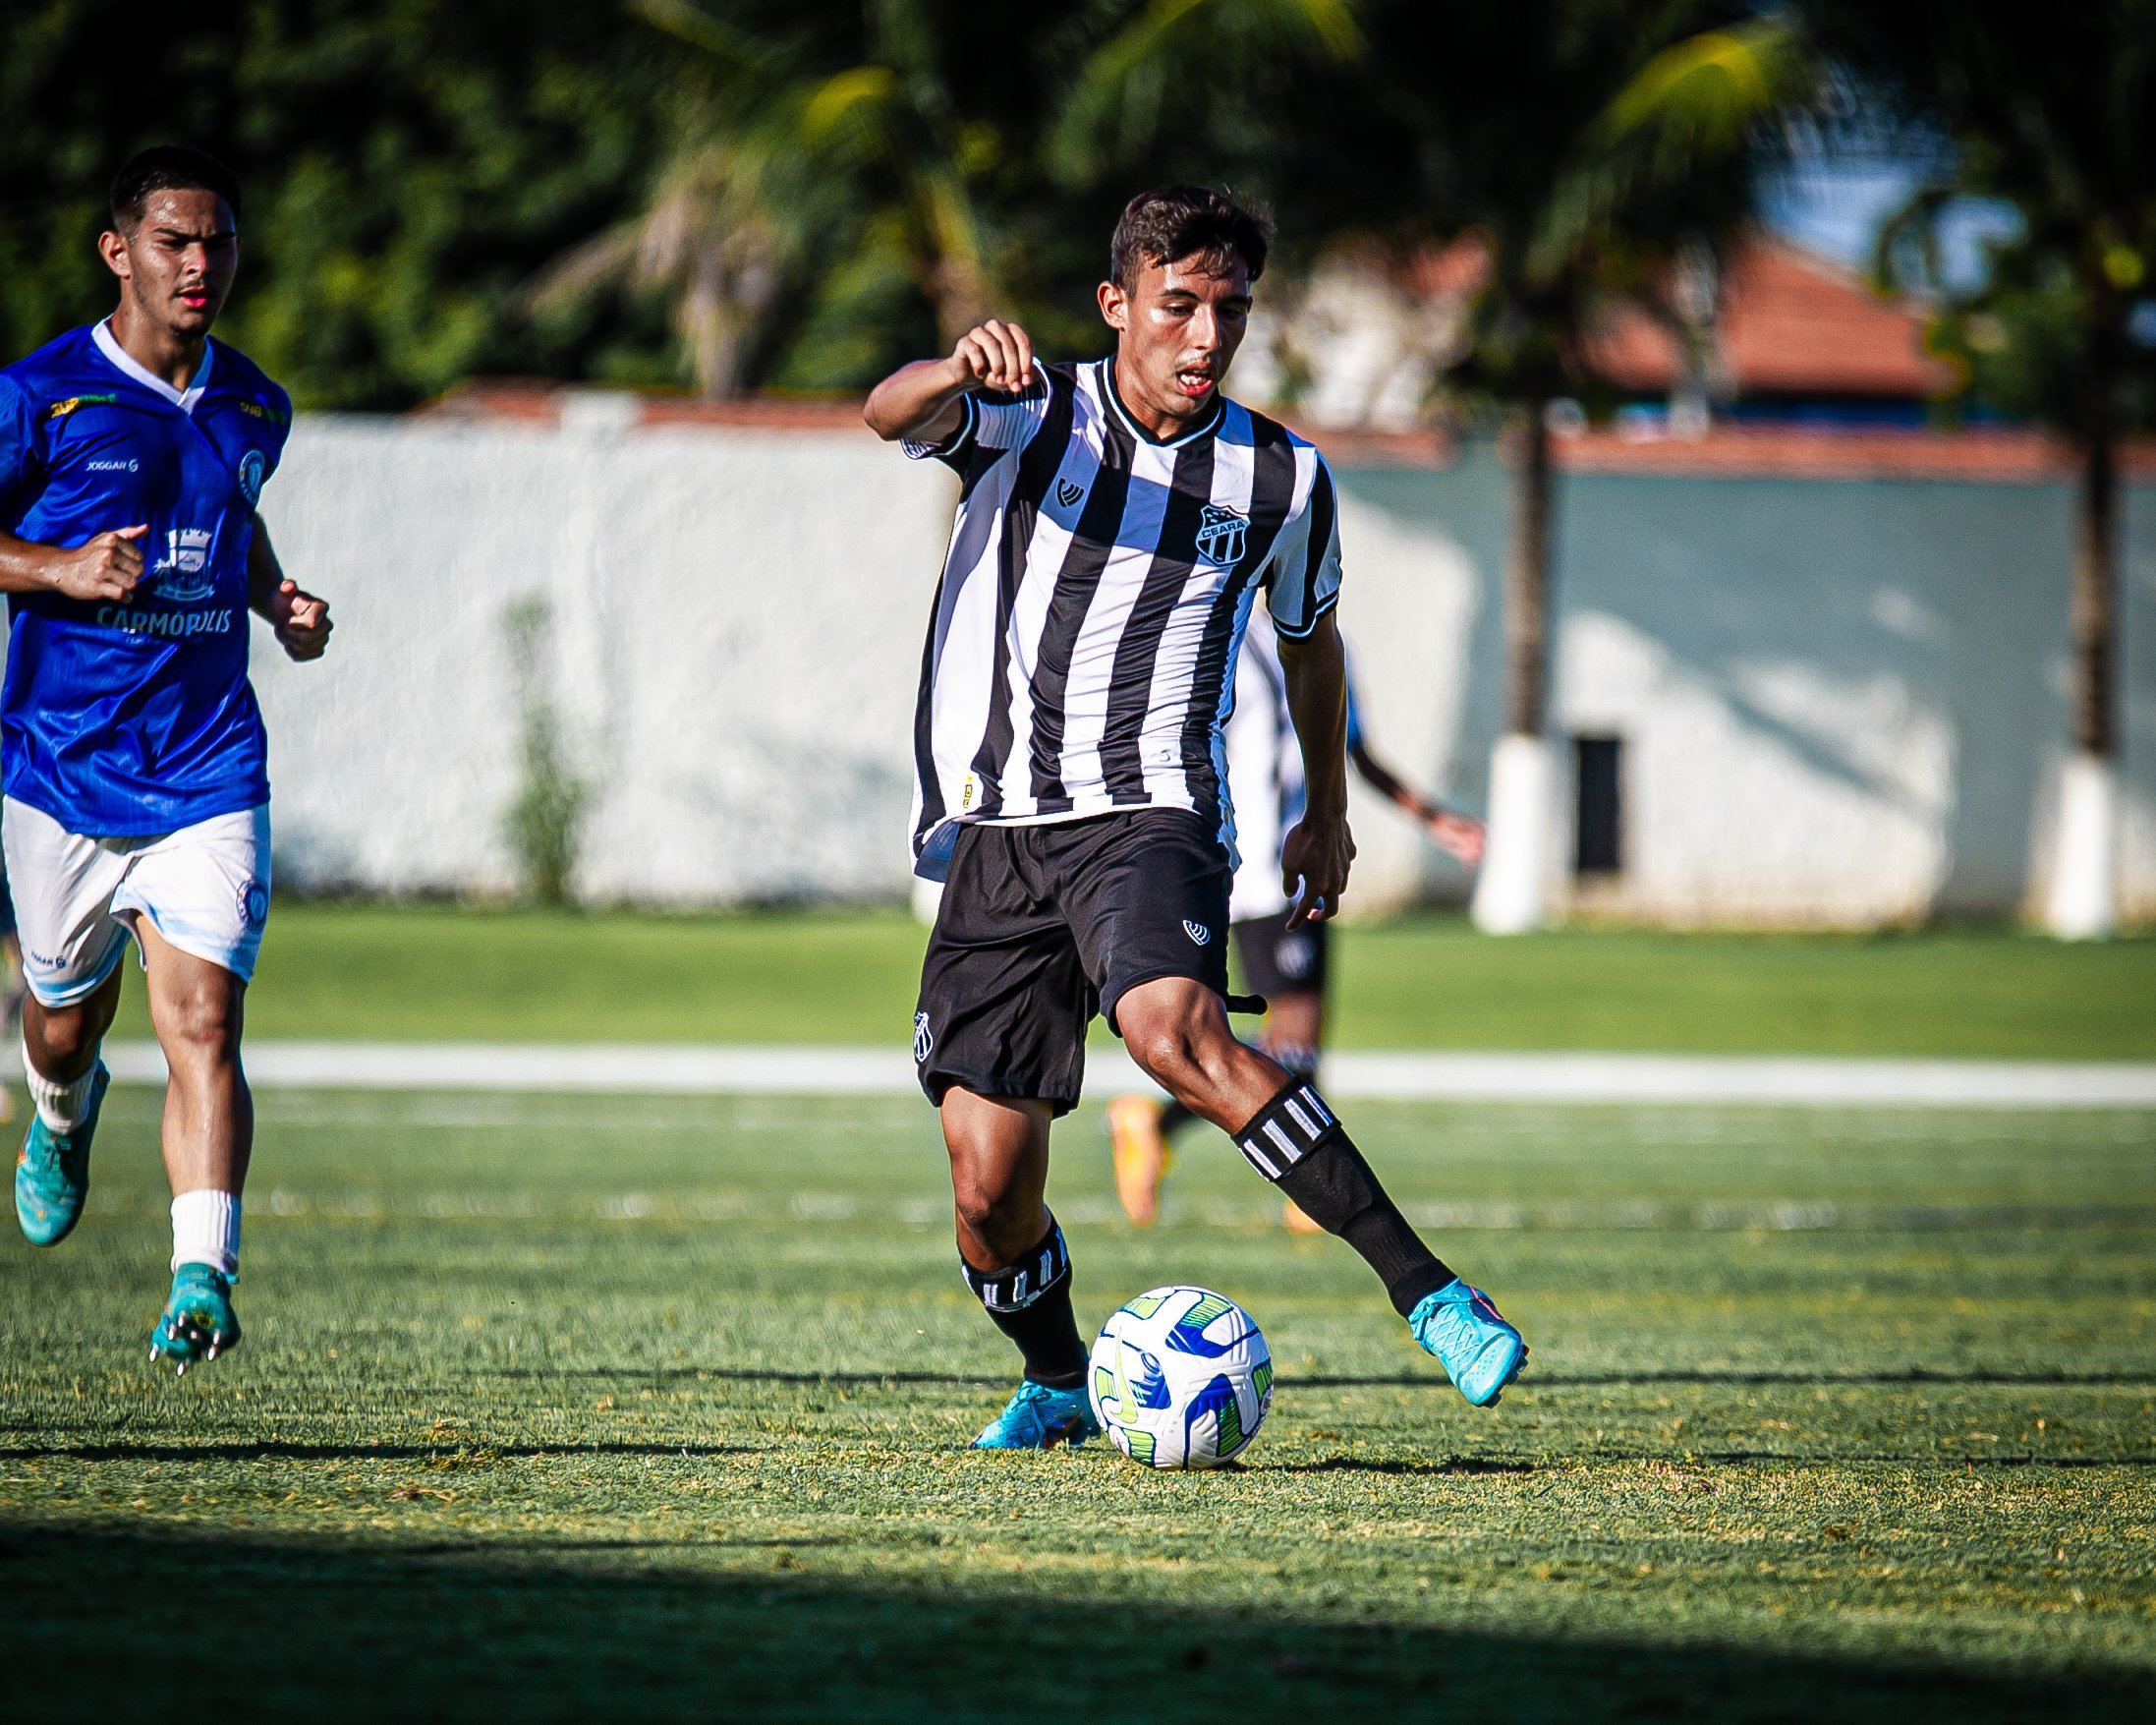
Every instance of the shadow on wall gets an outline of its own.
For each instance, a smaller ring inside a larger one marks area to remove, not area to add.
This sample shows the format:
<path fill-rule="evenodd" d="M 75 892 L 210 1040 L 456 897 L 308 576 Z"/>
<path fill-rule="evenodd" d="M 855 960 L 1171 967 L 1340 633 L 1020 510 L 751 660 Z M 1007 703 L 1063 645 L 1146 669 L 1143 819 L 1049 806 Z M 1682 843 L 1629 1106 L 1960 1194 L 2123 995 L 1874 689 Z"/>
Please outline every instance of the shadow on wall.
<path fill-rule="evenodd" d="M 1578 475 L 1562 480 L 1554 588 L 1553 731 L 1621 736 L 1627 763 L 1627 876 L 1597 906 L 1667 918 L 1868 921 L 1913 914 L 2015 914 L 2031 902 L 2067 723 L 2064 692 L 2071 502 L 2067 488 L 1906 481 L 1839 482 Z M 1359 498 L 1460 546 L 1479 585 L 1464 686 L 1432 693 L 1460 703 L 1454 784 L 1470 797 L 1482 786 L 1502 713 L 1502 577 L 1509 477 L 1488 444 L 1442 473 L 1346 473 L 1341 483 Z M 2128 784 L 2146 805 L 2156 727 L 2144 641 L 2156 633 L 2156 489 L 2129 492 L 2126 611 Z M 2125 882 L 2151 891 L 2130 840 Z"/>
<path fill-rule="evenodd" d="M 1512 1637 L 1366 1614 L 1316 1621 L 1153 1600 L 1106 1603 L 1067 1591 L 1067 1572 L 859 1582 L 811 1579 L 817 1538 L 714 1537 L 476 1540 L 455 1531 L 413 1544 L 102 1532 L 77 1526 L 14 1526 L 0 1545 L 0 1562 L 22 1581 L 16 1627 L 42 1654 L 10 1672 L 17 1717 L 170 1712 L 200 1704 L 320 1719 L 464 1715 L 507 1718 L 760 1717 L 995 1720 L 1009 1718 L 1014 1682 L 1051 1672 L 1061 1713 L 1142 1717 L 1197 1719 L 1228 1709 L 1239 1720 L 1296 1720 L 1376 1700 L 1390 1718 L 1831 1719 L 1896 1725 L 2126 1715 L 2152 1699 L 2146 1676 L 2093 1668 L 2053 1676 L 1557 1634 Z M 179 1595 L 208 1590 L 220 1603 L 218 1658 L 175 1661 L 140 1630 Z M 907 1551 L 905 1565 L 936 1567 L 934 1552 Z"/>

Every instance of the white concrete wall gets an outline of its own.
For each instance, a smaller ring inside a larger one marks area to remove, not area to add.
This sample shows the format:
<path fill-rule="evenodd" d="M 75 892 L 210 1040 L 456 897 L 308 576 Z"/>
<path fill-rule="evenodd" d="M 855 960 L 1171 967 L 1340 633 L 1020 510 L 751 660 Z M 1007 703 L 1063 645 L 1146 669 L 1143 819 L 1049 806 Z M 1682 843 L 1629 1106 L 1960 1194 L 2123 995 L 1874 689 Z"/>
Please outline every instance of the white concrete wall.
<path fill-rule="evenodd" d="M 271 731 L 279 869 L 291 884 L 394 891 L 498 891 L 513 882 L 501 818 L 516 789 L 516 716 L 502 619 L 509 604 L 535 593 L 552 602 L 559 695 L 595 799 L 578 884 L 588 897 L 686 904 L 815 894 L 895 897 L 905 891 L 911 711 L 930 596 L 954 495 L 947 472 L 902 458 L 862 431 L 543 429 L 306 418 L 262 505 L 290 570 L 334 601 L 340 633 L 323 664 L 290 666 L 258 636 L 255 673 Z M 1869 923 L 1945 909 L 2013 911 L 2042 883 L 2050 793 L 2064 742 L 2066 496 L 2062 488 L 1568 477 L 1561 486 L 1552 727 L 1625 738 L 1627 873 L 1582 901 L 1656 920 Z M 1498 720 L 1504 474 L 1485 450 L 1443 472 L 1343 470 L 1344 620 L 1375 745 L 1410 776 L 1477 804 Z M 2156 903 L 2156 497 L 2138 489 L 2128 507 L 2127 895 L 2146 915 Z M 1376 799 L 1358 793 L 1356 910 L 1464 893 L 1465 878 Z"/>

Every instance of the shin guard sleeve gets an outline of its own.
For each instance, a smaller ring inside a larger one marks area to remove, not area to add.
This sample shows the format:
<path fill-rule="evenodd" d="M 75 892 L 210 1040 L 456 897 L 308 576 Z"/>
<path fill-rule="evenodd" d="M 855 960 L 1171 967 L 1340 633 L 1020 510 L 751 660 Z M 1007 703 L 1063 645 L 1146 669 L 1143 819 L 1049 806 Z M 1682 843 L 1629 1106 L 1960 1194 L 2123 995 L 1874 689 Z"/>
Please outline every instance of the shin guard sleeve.
<path fill-rule="evenodd" d="M 1383 1280 L 1394 1306 L 1404 1317 L 1426 1296 L 1453 1280 L 1453 1272 L 1432 1253 L 1403 1217 L 1339 1122 L 1310 1084 L 1297 1080 L 1284 1088 L 1234 1137 L 1245 1158 L 1321 1227 L 1346 1240 Z"/>
<path fill-rule="evenodd" d="M 1071 1298 L 1071 1264 L 1064 1238 L 1051 1217 L 1049 1231 L 1042 1240 L 1008 1267 L 986 1273 L 960 1261 L 963 1278 L 998 1329 L 1016 1345 L 1024 1357 L 1026 1378 L 1057 1388 L 1073 1388 L 1083 1383 L 1087 1357 L 1085 1345 L 1077 1330 Z"/>

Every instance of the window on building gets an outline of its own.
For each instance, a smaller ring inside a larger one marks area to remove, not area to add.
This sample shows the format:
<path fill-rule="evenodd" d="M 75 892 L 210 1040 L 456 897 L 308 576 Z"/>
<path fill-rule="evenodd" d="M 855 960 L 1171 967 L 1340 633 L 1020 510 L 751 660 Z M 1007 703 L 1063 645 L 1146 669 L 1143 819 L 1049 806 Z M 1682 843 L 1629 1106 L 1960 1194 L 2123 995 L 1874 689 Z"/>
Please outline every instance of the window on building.
<path fill-rule="evenodd" d="M 1574 738 L 1576 799 L 1574 871 L 1579 876 L 1617 874 L 1622 869 L 1621 740 L 1617 737 L 1581 735 Z"/>

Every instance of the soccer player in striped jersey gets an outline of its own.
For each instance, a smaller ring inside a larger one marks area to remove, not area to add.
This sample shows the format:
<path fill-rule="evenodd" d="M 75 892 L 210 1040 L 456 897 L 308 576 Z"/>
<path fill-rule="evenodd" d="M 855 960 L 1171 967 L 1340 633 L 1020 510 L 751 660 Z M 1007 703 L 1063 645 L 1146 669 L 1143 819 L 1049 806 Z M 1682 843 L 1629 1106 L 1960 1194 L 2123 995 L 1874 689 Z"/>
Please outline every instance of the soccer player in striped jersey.
<path fill-rule="evenodd" d="M 1305 780 L 1277 637 L 1262 612 L 1253 612 L 1239 656 L 1234 709 L 1224 731 L 1227 779 L 1241 856 L 1230 894 L 1230 934 L 1249 989 L 1269 1006 L 1257 1045 L 1292 1074 L 1316 1083 L 1323 1044 L 1331 955 L 1330 925 L 1324 920 L 1289 923 L 1290 900 L 1280 879 L 1280 843 L 1304 815 Z M 1113 1098 L 1106 1111 L 1118 1199 L 1135 1226 L 1151 1226 L 1158 1218 L 1160 1189 L 1169 1162 L 1168 1143 L 1197 1118 L 1179 1102 L 1134 1092 Z M 1377 757 L 1366 739 L 1351 679 L 1346 688 L 1348 760 L 1366 782 L 1416 821 L 1433 841 L 1469 868 L 1480 862 L 1485 838 L 1482 823 L 1419 794 Z M 1291 1199 L 1283 1201 L 1283 1222 L 1293 1233 L 1323 1232 Z"/>
<path fill-rule="evenodd" d="M 1238 653 L 1253 606 L 1263 601 L 1278 634 L 1287 700 L 1309 773 L 1305 814 L 1280 848 L 1297 923 L 1321 921 L 1336 909 L 1354 850 L 1345 816 L 1345 669 L 1333 616 L 1340 569 L 1333 480 L 1314 447 L 1220 393 L 1268 254 L 1264 219 L 1227 196 L 1181 186 L 1138 196 L 1118 220 L 1098 304 L 1117 342 L 1108 360 L 1041 365 L 1021 327 L 992 318 L 960 339 L 950 356 L 903 367 L 873 391 L 865 415 L 877 433 L 957 470 L 962 493 L 926 644 L 914 741 L 916 872 L 946 885 L 925 958 L 913 1047 L 923 1087 L 939 1109 L 953 1179 L 959 1252 L 966 1282 L 1024 1357 L 1022 1385 L 977 1446 L 1032 1449 L 1094 1434 L 1065 1241 L 1045 1202 L 1050 1122 L 1079 1100 L 1086 1025 L 1100 1011 L 1149 1074 L 1185 1107 L 1230 1133 L 1252 1167 L 1371 1263 L 1415 1336 L 1474 1405 L 1492 1404 L 1525 1359 L 1520 1334 L 1415 1236 L 1314 1085 L 1235 1038 L 1226 1022 L 1228 899 L 1236 850 L 1222 756 Z"/>

